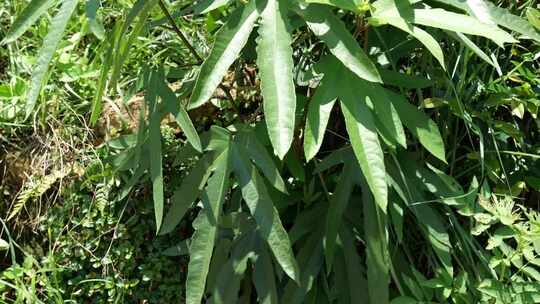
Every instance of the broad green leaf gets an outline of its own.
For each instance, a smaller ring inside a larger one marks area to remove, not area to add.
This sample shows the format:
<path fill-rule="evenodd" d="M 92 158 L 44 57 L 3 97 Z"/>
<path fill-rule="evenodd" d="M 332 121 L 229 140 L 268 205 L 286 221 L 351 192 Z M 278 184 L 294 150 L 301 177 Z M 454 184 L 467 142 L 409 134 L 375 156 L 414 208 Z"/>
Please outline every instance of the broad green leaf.
<path fill-rule="evenodd" d="M 336 188 L 332 195 L 331 199 L 329 203 L 329 207 L 326 219 L 325 246 L 325 255 L 328 273 L 332 270 L 332 266 L 334 258 L 336 241 L 343 219 L 343 213 L 347 207 L 354 187 L 355 177 L 357 167 L 351 164 L 345 164 L 341 175 L 337 183 Z"/>
<path fill-rule="evenodd" d="M 355 155 L 370 188 L 373 193 L 375 200 L 383 212 L 386 212 L 387 200 L 387 195 L 386 175 L 384 161 L 384 155 L 381 147 L 379 141 L 373 116 L 367 104 L 367 100 L 366 96 L 353 91 L 353 83 L 349 83 L 348 88 L 342 94 L 342 109 L 346 124 L 347 129 Z"/>
<path fill-rule="evenodd" d="M 532 25 L 522 18 L 518 16 L 511 14 L 507 9 L 499 7 L 490 2 L 486 1 L 486 4 L 489 9 L 492 19 L 499 25 L 514 31 L 532 39 L 540 43 L 540 32 L 533 27 Z"/>
<path fill-rule="evenodd" d="M 242 235 L 235 245 L 230 258 L 225 265 L 222 266 L 216 281 L 212 298 L 208 302 L 211 304 L 220 304 L 239 303 L 238 298 L 241 280 L 247 268 L 247 264 L 248 260 L 252 254 L 255 238 L 256 238 L 255 233 L 248 233 L 243 235 Z"/>
<path fill-rule="evenodd" d="M 200 0 L 195 3 L 193 9 L 194 14 L 205 14 L 213 10 L 217 9 L 226 5 L 230 3 L 232 1 L 230 0 Z"/>
<path fill-rule="evenodd" d="M 324 263 L 323 244 L 322 238 L 324 232 L 321 224 L 312 231 L 307 240 L 300 249 L 297 257 L 299 262 L 300 268 L 302 270 L 301 279 L 299 283 L 290 280 L 285 287 L 280 303 L 295 304 L 305 303 L 305 295 L 311 290 Z"/>
<path fill-rule="evenodd" d="M 214 246 L 217 230 L 221 210 L 228 186 L 230 160 L 229 149 L 227 149 L 221 155 L 217 157 L 214 163 L 215 171 L 208 181 L 208 185 L 202 197 L 205 207 L 200 213 L 193 225 L 195 230 L 190 247 L 190 262 L 189 260 L 186 288 L 186 303 L 197 304 L 201 302 L 205 289 L 205 285 Z"/>
<path fill-rule="evenodd" d="M 266 240 L 276 259 L 286 274 L 295 281 L 299 282 L 299 271 L 298 266 L 294 257 L 289 238 L 285 230 L 282 225 L 279 215 L 267 191 L 265 184 L 257 172 L 256 168 L 247 160 L 246 154 L 240 145 L 234 145 L 232 153 L 234 169 L 242 191 L 242 195 L 258 226 L 260 235 Z"/>
<path fill-rule="evenodd" d="M 258 303 L 265 304 L 278 304 L 278 298 L 275 279 L 275 275 L 273 263 L 270 255 L 268 252 L 266 243 L 257 242 L 257 251 L 258 255 L 254 264 L 253 275 L 253 282 L 257 291 Z"/>
<path fill-rule="evenodd" d="M 441 48 L 439 44 L 430 34 L 416 26 L 412 25 L 411 23 L 413 19 L 413 11 L 408 2 L 409 1 L 397 0 L 380 0 L 374 3 L 374 13 L 372 18 L 370 18 L 370 23 L 378 25 L 381 24 L 389 24 L 408 33 L 419 40 L 433 55 L 437 59 L 441 66 L 445 69 L 444 56 Z"/>
<path fill-rule="evenodd" d="M 323 5 L 313 4 L 308 6 L 300 11 L 309 27 L 328 47 L 331 53 L 336 57 L 351 71 L 361 78 L 373 82 L 382 82 L 381 78 L 375 65 L 359 46 L 357 42 L 346 28 L 344 24 L 329 8 Z"/>
<path fill-rule="evenodd" d="M 304 133 L 304 150 L 306 161 L 311 160 L 318 152 L 322 144 L 324 136 L 330 115 L 338 94 L 336 81 L 338 81 L 340 66 L 338 63 L 336 66 L 335 62 L 331 56 L 327 56 L 318 63 L 319 72 L 324 73 L 324 76 L 309 104 Z"/>
<path fill-rule="evenodd" d="M 87 17 L 89 21 L 89 26 L 92 32 L 98 39 L 103 40 L 105 37 L 105 30 L 103 25 L 101 22 L 98 18 L 97 13 L 98 10 L 100 5 L 99 0 L 87 0 L 85 7 L 85 12 Z"/>
<path fill-rule="evenodd" d="M 155 115 L 149 125 L 149 142 L 148 142 L 150 149 L 150 170 L 152 182 L 152 191 L 154 203 L 154 209 L 156 221 L 156 231 L 159 231 L 162 222 L 163 216 L 164 196 L 163 183 L 162 160 L 161 141 L 160 122 L 159 115 Z"/>
<path fill-rule="evenodd" d="M 389 302 L 389 285 L 390 281 L 389 274 L 389 257 L 387 240 L 386 225 L 384 218 L 385 215 L 379 211 L 373 199 L 371 194 L 364 185 L 363 190 L 364 228 L 364 239 L 366 243 L 366 254 L 367 274 L 370 303 L 379 303 L 384 304 Z"/>
<path fill-rule="evenodd" d="M 27 97 L 26 112 L 27 118 L 31 115 L 40 94 L 41 88 L 45 80 L 49 64 L 53 57 L 60 41 L 61 40 L 68 22 L 78 4 L 78 0 L 64 0 L 58 12 L 52 20 L 49 32 L 47 34 L 44 39 L 43 44 L 38 54 L 37 62 L 34 66 L 32 75 L 31 84 Z"/>
<path fill-rule="evenodd" d="M 428 33 L 422 29 L 416 26 L 412 25 L 408 23 L 403 19 L 396 17 L 389 17 L 383 16 L 381 17 L 371 18 L 370 22 L 373 22 L 379 24 L 389 24 L 404 31 L 408 33 L 419 40 L 432 54 L 437 60 L 444 70 L 446 69 L 443 52 L 438 42 Z"/>
<path fill-rule="evenodd" d="M 467 4 L 470 10 L 475 17 L 482 22 L 488 24 L 495 24 L 495 23 L 492 18 L 487 5 L 485 1 L 483 0 L 467 0 Z"/>
<path fill-rule="evenodd" d="M 353 234 L 348 227 L 344 226 L 340 229 L 339 237 L 343 247 L 343 253 L 347 271 L 349 296 L 351 303 L 367 303 L 366 294 L 369 294 L 368 289 L 368 285 L 365 276 L 365 271 L 363 266 L 363 262 L 358 254 L 358 251 Z"/>
<path fill-rule="evenodd" d="M 491 39 L 499 46 L 503 47 L 505 43 L 511 43 L 518 42 L 511 35 L 493 25 L 485 24 L 474 18 L 466 15 L 446 11 L 442 9 L 415 9 L 413 16 L 413 23 L 453 31 L 460 32 L 466 34 L 481 36 Z"/>
<path fill-rule="evenodd" d="M 262 173 L 276 189 L 284 193 L 287 193 L 287 189 L 279 171 L 267 149 L 260 143 L 253 132 L 248 131 L 244 132 L 239 132 L 238 137 L 239 143 L 244 147 L 247 155 L 261 171 Z"/>
<path fill-rule="evenodd" d="M 159 230 L 163 219 L 164 197 L 163 175 L 162 160 L 161 131 L 161 113 L 160 113 L 157 101 L 157 95 L 158 85 L 157 73 L 151 73 L 150 78 L 146 86 L 146 90 L 145 101 L 153 111 L 150 118 L 149 127 L 148 144 L 150 164 L 150 171 L 152 183 L 152 192 L 154 204 L 154 210 L 156 222 L 156 234 Z"/>
<path fill-rule="evenodd" d="M 36 22 L 38 18 L 46 12 L 57 0 L 32 0 L 17 17 L 10 29 L 0 44 L 0 45 L 10 43 L 14 41 L 18 38 Z"/>
<path fill-rule="evenodd" d="M 481 49 L 472 41 L 465 35 L 461 33 L 456 33 L 448 31 L 447 33 L 448 35 L 462 43 L 468 48 L 472 51 L 483 60 L 494 67 L 500 69 L 496 63 Z"/>
<path fill-rule="evenodd" d="M 401 96 L 390 91 L 387 91 L 402 121 L 404 124 L 429 152 L 446 163 L 446 159 L 444 145 L 441 135 L 436 124 L 430 119 L 425 114 L 409 103 Z"/>
<path fill-rule="evenodd" d="M 181 103 L 174 93 L 166 83 L 166 79 L 161 79 L 159 84 L 160 88 L 159 93 L 168 111 L 173 114 L 173 116 L 187 138 L 188 141 L 197 151 L 202 152 L 202 148 L 201 141 L 197 132 L 188 114 Z"/>
<path fill-rule="evenodd" d="M 531 24 L 538 30 L 540 30 L 540 11 L 537 10 L 537 9 L 530 7 L 528 7 L 526 11 L 526 15 L 529 22 Z"/>
<path fill-rule="evenodd" d="M 193 90 L 188 108 L 190 109 L 197 108 L 209 100 L 225 75 L 229 67 L 237 58 L 247 41 L 259 15 L 255 4 L 255 0 L 251 0 L 247 5 L 242 5 L 230 15 L 227 22 L 216 34 L 216 38 L 213 48 L 201 68 L 195 86 Z"/>
<path fill-rule="evenodd" d="M 406 148 L 406 138 L 402 123 L 396 110 L 394 105 L 390 101 L 388 94 L 386 94 L 386 90 L 379 85 L 378 84 L 370 83 L 360 79 L 356 79 L 355 86 L 358 90 L 367 94 L 369 99 L 368 106 L 373 109 L 375 121 L 378 130 L 381 136 L 394 145 L 398 144 L 405 148 Z"/>
<path fill-rule="evenodd" d="M 362 0 L 306 0 L 306 3 L 316 3 L 334 6 L 343 9 L 353 11 L 351 12 L 361 13 L 369 9 L 369 4 L 366 2 Z"/>
<path fill-rule="evenodd" d="M 296 97 L 293 76 L 293 69 L 294 65 L 292 57 L 291 36 L 287 29 L 286 19 L 287 13 L 284 0 L 266 0 L 266 5 L 261 14 L 259 29 L 259 36 L 257 44 L 257 62 L 261 82 L 265 119 L 270 140 L 277 156 L 282 159 L 288 151 L 293 141 L 295 121 Z"/>
<path fill-rule="evenodd" d="M 160 234 L 166 234 L 171 232 L 181 221 L 185 213 L 190 207 L 192 204 L 201 194 L 211 171 L 209 170 L 212 162 L 213 156 L 210 154 L 205 154 L 192 169 L 187 176 L 185 176 L 179 189 L 175 191 L 171 200 L 172 204 L 163 221 L 163 224 L 160 231 Z"/>
<path fill-rule="evenodd" d="M 536 41 L 540 42 L 540 33 L 528 22 L 522 18 L 518 16 L 512 14 L 509 10 L 495 5 L 489 1 L 484 2 L 488 9 L 491 19 L 492 20 L 499 25 L 514 31 Z M 472 14 L 473 13 L 469 7 L 466 3 L 460 0 L 435 0 L 438 2 L 444 3 L 455 7 L 468 12 Z"/>

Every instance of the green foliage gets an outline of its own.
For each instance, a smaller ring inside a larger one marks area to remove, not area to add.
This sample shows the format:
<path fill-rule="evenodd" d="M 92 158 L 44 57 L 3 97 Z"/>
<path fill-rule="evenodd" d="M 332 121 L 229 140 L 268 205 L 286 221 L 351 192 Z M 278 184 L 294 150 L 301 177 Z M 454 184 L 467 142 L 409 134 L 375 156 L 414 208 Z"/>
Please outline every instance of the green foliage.
<path fill-rule="evenodd" d="M 325 0 L 274 0 L 173 2 L 140 0 L 112 8 L 113 18 L 103 13 L 97 1 L 86 2 L 83 17 L 93 40 L 85 49 L 95 53 L 89 77 L 76 77 L 77 86 L 93 88 L 82 99 L 91 125 L 108 116 L 104 101 L 126 109 L 134 127 L 125 129 L 101 147 L 105 168 L 95 175 L 88 169 L 85 182 L 48 213 L 44 231 L 58 239 L 45 262 L 14 263 L 3 274 L 10 283 L 6 297 L 21 291 L 28 300 L 37 290 L 16 288 L 25 282 L 37 280 L 28 274 L 32 269 L 54 264 L 55 282 L 39 278 L 49 288 L 45 300 L 72 295 L 73 300 L 104 302 L 148 300 L 157 302 L 184 301 L 188 303 L 483 303 L 535 303 L 540 296 L 538 213 L 530 210 L 540 197 L 539 99 L 537 14 L 531 0 L 518 7 L 481 1 Z M 45 78 L 61 79 L 47 68 L 56 55 L 61 63 L 70 45 L 62 46 L 62 35 L 69 35 L 70 16 L 77 10 L 77 1 L 65 0 L 53 18 L 35 60 L 30 85 L 13 74 L 5 96 L 26 94 L 25 119 L 18 103 L 5 119 L 25 123 L 30 114 L 46 114 L 42 91 Z M 46 12 L 49 5 L 31 1 L 3 40 L 11 46 Z M 108 101 L 108 96 L 128 98 L 142 94 L 134 114 L 123 99 Z M 180 289 L 180 276 L 175 262 L 187 267 L 184 299 Z M 64 216 L 68 209 L 79 210 L 73 218 Z M 173 260 L 165 255 L 189 256 Z M 143 207 L 132 207 L 132 199 Z"/>

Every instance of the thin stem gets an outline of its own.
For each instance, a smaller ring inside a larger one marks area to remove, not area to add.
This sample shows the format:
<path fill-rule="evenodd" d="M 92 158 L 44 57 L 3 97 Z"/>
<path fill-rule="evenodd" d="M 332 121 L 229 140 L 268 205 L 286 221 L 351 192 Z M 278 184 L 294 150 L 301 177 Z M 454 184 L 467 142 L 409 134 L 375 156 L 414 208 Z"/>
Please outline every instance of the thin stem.
<path fill-rule="evenodd" d="M 196 50 L 191 44 L 183 33 L 177 25 L 174 20 L 167 8 L 163 0 L 159 0 L 159 5 L 161 9 L 169 21 L 172 27 L 172 29 L 180 38 L 189 50 L 196 58 L 198 62 L 198 64 L 200 64 L 204 61 L 202 57 L 200 56 Z"/>

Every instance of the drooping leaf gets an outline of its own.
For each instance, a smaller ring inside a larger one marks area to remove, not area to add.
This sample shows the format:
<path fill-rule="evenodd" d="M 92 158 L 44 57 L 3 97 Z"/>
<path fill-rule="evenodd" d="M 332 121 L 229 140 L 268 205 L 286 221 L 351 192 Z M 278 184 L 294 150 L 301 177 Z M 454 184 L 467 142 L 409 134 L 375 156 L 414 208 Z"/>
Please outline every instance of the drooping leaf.
<path fill-rule="evenodd" d="M 374 3 L 374 14 L 370 19 L 370 23 L 378 25 L 383 24 L 389 24 L 408 33 L 419 40 L 433 55 L 445 70 L 445 66 L 443 52 L 439 44 L 430 34 L 418 27 L 412 24 L 414 12 L 407 1 L 393 0 L 381 0 Z"/>
<path fill-rule="evenodd" d="M 185 213 L 191 205 L 201 194 L 211 171 L 209 169 L 212 163 L 213 155 L 210 153 L 204 155 L 196 164 L 192 169 L 187 176 L 185 176 L 179 189 L 175 191 L 171 200 L 172 204 L 163 221 L 163 224 L 160 231 L 160 234 L 166 234 L 172 231 L 182 219 Z"/>
<path fill-rule="evenodd" d="M 384 304 L 389 302 L 389 259 L 385 218 L 385 216 L 377 207 L 373 199 L 372 195 L 368 190 L 364 181 L 363 194 L 364 228 L 365 233 L 364 237 L 366 244 L 366 256 L 368 287 L 370 303 L 380 303 Z"/>
<path fill-rule="evenodd" d="M 491 19 L 497 24 L 521 34 L 529 38 L 540 42 L 540 32 L 536 30 L 531 24 L 522 18 L 513 14 L 506 8 L 499 7 L 495 5 L 489 1 L 484 1 L 484 2 L 488 9 Z M 455 7 L 473 14 L 466 2 L 459 0 L 435 0 L 438 2 L 444 3 Z"/>
<path fill-rule="evenodd" d="M 161 150 L 161 132 L 160 128 L 161 124 L 161 117 L 160 113 L 156 111 L 152 116 L 149 126 L 148 143 L 150 151 L 150 173 L 152 180 L 152 194 L 154 201 L 154 213 L 156 217 L 156 231 L 159 231 L 163 217 L 164 192 L 163 191 L 163 170 Z"/>
<path fill-rule="evenodd" d="M 340 65 L 336 65 L 330 56 L 327 56 L 318 63 L 318 72 L 324 73 L 324 77 L 310 102 L 306 122 L 304 133 L 304 149 L 306 161 L 311 160 L 318 152 L 322 144 L 324 136 L 330 115 L 338 95 L 337 89 L 338 87 L 337 78 L 339 74 Z"/>
<path fill-rule="evenodd" d="M 42 15 L 57 1 L 55 0 L 32 0 L 24 9 L 19 15 L 11 26 L 8 32 L 0 44 L 1 45 L 13 42 L 28 30 L 38 19 Z"/>
<path fill-rule="evenodd" d="M 363 266 L 363 263 L 359 255 L 353 234 L 348 227 L 342 225 L 339 235 L 343 248 L 343 253 L 346 266 L 348 281 L 348 285 L 349 297 L 352 303 L 368 303 L 365 295 L 369 294 L 367 281 L 365 277 L 365 270 Z"/>
<path fill-rule="evenodd" d="M 174 116 L 176 121 L 180 127 L 187 138 L 188 141 L 197 151 L 202 152 L 202 148 L 201 141 L 197 132 L 188 114 L 181 103 L 174 93 L 165 82 L 165 79 L 161 79 L 159 83 L 159 93 L 168 111 Z"/>
<path fill-rule="evenodd" d="M 391 102 L 388 94 L 386 94 L 386 90 L 379 85 L 365 81 L 357 78 L 354 84 L 357 90 L 364 92 L 369 98 L 368 106 L 373 110 L 376 125 L 380 135 L 384 137 L 386 140 L 394 145 L 401 145 L 402 147 L 406 147 L 406 139 L 401 120 L 394 105 Z"/>
<path fill-rule="evenodd" d="M 194 88 L 191 97 L 188 109 L 196 108 L 208 101 L 223 78 L 231 64 L 235 61 L 247 41 L 259 15 L 256 7 L 255 0 L 251 0 L 247 5 L 242 5 L 230 15 L 227 22 L 216 34 L 216 39 L 213 47 L 210 53 L 201 68 Z"/>
<path fill-rule="evenodd" d="M 48 70 L 49 64 L 52 59 L 61 40 L 69 20 L 77 6 L 79 0 L 64 0 L 58 12 L 52 20 L 49 32 L 47 34 L 44 39 L 43 44 L 38 54 L 37 60 L 33 70 L 30 88 L 27 95 L 26 112 L 27 117 L 31 115 L 37 101 Z"/>
<path fill-rule="evenodd" d="M 266 0 L 266 5 L 261 14 L 257 52 L 257 63 L 260 75 L 264 109 L 265 119 L 270 140 L 277 156 L 282 159 L 288 151 L 293 140 L 295 121 L 296 97 L 293 76 L 293 68 L 294 64 L 292 58 L 291 36 L 287 29 L 286 19 L 287 15 L 285 0 Z"/>
<path fill-rule="evenodd" d="M 481 36 L 491 39 L 499 46 L 503 47 L 505 43 L 512 43 L 517 42 L 511 35 L 493 25 L 485 24 L 474 18 L 466 15 L 451 12 L 440 9 L 415 9 L 413 16 L 413 23 L 462 33 L 467 34 Z"/>
<path fill-rule="evenodd" d="M 386 175 L 384 161 L 384 155 L 379 141 L 373 116 L 367 104 L 367 96 L 353 90 L 353 83 L 350 83 L 347 90 L 342 93 L 342 109 L 346 124 L 347 129 L 355 155 L 370 188 L 381 211 L 386 212 L 387 198 L 387 194 Z"/>
<path fill-rule="evenodd" d="M 190 248 L 190 258 L 186 286 L 186 303 L 196 304 L 201 302 L 204 293 L 206 280 L 212 255 L 220 215 L 222 206 L 228 187 L 228 181 L 230 169 L 230 159 L 229 148 L 220 155 L 214 161 L 215 171 L 208 181 L 208 185 L 202 197 L 205 207 L 200 213 L 193 225 L 195 229 Z"/>
<path fill-rule="evenodd" d="M 320 224 L 310 235 L 300 250 L 297 257 L 299 262 L 300 268 L 302 270 L 301 279 L 299 283 L 290 280 L 285 287 L 280 303 L 286 303 L 295 304 L 306 303 L 305 298 L 307 293 L 311 290 L 322 267 L 324 262 L 323 245 L 322 237 L 324 232 Z"/>
<path fill-rule="evenodd" d="M 351 164 L 345 164 L 343 171 L 338 182 L 337 183 L 336 188 L 329 203 L 329 207 L 326 219 L 325 246 L 325 255 L 327 267 L 327 272 L 331 271 L 334 258 L 336 241 L 343 219 L 343 214 L 349 202 L 354 185 L 356 172 L 357 167 Z"/>
<path fill-rule="evenodd" d="M 342 62 L 345 66 L 359 77 L 372 82 L 382 82 L 381 78 L 375 65 L 364 52 L 339 18 L 327 7 L 317 4 L 309 5 L 300 11 L 309 27 L 328 47 L 331 53 Z"/>
<path fill-rule="evenodd" d="M 248 260 L 253 253 L 254 244 L 256 237 L 255 233 L 247 233 L 240 237 L 240 238 L 236 243 L 229 260 L 221 268 L 215 284 L 212 298 L 208 302 L 212 304 L 221 304 L 238 303 L 238 297 L 241 279 L 247 268 L 247 264 Z"/>
<path fill-rule="evenodd" d="M 257 249 L 258 255 L 254 264 L 253 277 L 253 282 L 257 291 L 257 294 L 259 301 L 258 303 L 265 304 L 278 304 L 278 297 L 275 279 L 275 274 L 271 257 L 267 249 L 267 245 L 262 242 L 257 242 Z"/>
<path fill-rule="evenodd" d="M 409 103 L 401 96 L 388 90 L 387 92 L 391 100 L 404 124 L 429 152 L 446 163 L 446 159 L 444 145 L 441 135 L 436 124 L 422 112 Z"/>
<path fill-rule="evenodd" d="M 240 145 L 234 145 L 232 154 L 234 170 L 238 179 L 242 191 L 242 195 L 258 226 L 261 237 L 266 240 L 276 259 L 286 274 L 295 281 L 299 281 L 299 272 L 297 263 L 294 257 L 289 238 L 285 230 L 282 225 L 279 215 L 268 193 L 265 185 L 254 166 L 248 161 L 245 153 Z"/>
<path fill-rule="evenodd" d="M 245 132 L 240 132 L 238 135 L 238 140 L 245 149 L 247 155 L 261 171 L 262 173 L 270 182 L 276 189 L 284 193 L 287 193 L 286 187 L 280 173 L 267 149 L 260 143 L 253 132 L 247 131 Z"/>

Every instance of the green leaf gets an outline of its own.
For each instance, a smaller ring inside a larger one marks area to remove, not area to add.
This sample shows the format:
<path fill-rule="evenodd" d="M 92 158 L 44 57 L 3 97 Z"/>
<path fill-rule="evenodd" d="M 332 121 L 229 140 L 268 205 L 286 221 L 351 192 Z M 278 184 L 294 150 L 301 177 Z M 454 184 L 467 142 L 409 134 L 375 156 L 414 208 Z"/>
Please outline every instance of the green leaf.
<path fill-rule="evenodd" d="M 245 153 L 240 145 L 234 145 L 232 153 L 234 169 L 242 191 L 242 195 L 247 205 L 259 227 L 259 233 L 268 243 L 276 259 L 286 274 L 295 281 L 299 282 L 299 269 L 293 254 L 290 241 L 286 231 L 283 227 L 278 213 L 268 193 L 265 185 L 254 166 L 248 161 Z"/>
<path fill-rule="evenodd" d="M 370 303 L 379 303 L 384 304 L 389 302 L 389 284 L 390 280 L 389 275 L 389 255 L 387 245 L 387 239 L 386 224 L 383 218 L 385 215 L 380 213 L 374 202 L 371 194 L 367 189 L 367 185 L 363 184 L 363 191 L 364 229 L 364 237 L 366 244 L 366 254 L 367 274 Z"/>
<path fill-rule="evenodd" d="M 213 293 L 213 297 L 208 302 L 211 304 L 220 304 L 239 303 L 238 298 L 241 280 L 247 268 L 247 261 L 253 253 L 252 252 L 256 236 L 254 232 L 251 232 L 240 236 L 238 241 L 236 243 L 229 260 L 222 266 L 217 278 Z"/>
<path fill-rule="evenodd" d="M 212 255 L 221 210 L 228 186 L 230 159 L 229 149 L 228 149 L 215 159 L 214 165 L 216 168 L 213 174 L 208 181 L 208 185 L 202 197 L 204 208 L 201 212 L 193 224 L 195 230 L 190 247 L 190 262 L 189 260 L 186 288 L 186 303 L 197 304 L 201 302 L 204 293 L 206 280 Z"/>
<path fill-rule="evenodd" d="M 159 82 L 160 88 L 159 93 L 168 111 L 173 114 L 173 116 L 187 138 L 188 141 L 197 151 L 202 152 L 202 148 L 201 141 L 197 132 L 188 114 L 181 103 L 174 93 L 167 84 L 165 79 L 161 79 L 160 84 Z"/>
<path fill-rule="evenodd" d="M 293 69 L 294 65 L 292 57 L 291 36 L 287 29 L 285 4 L 283 0 L 266 0 L 266 5 L 261 14 L 257 52 L 257 63 L 260 75 L 265 117 L 270 140 L 278 157 L 282 159 L 288 151 L 293 140 L 295 121 L 296 97 L 293 76 Z"/>
<path fill-rule="evenodd" d="M 61 40 L 68 22 L 77 6 L 78 2 L 77 0 L 64 0 L 57 14 L 52 20 L 49 32 L 48 32 L 43 41 L 43 45 L 38 54 L 37 62 L 34 66 L 32 75 L 31 84 L 27 97 L 26 112 L 26 116 L 29 117 L 33 111 L 41 90 L 42 85 L 45 80 L 49 64 L 52 59 L 60 41 Z"/>
<path fill-rule="evenodd" d="M 526 15 L 529 22 L 531 24 L 538 30 L 540 30 L 540 11 L 537 10 L 537 9 L 530 7 L 528 7 L 526 11 Z"/>
<path fill-rule="evenodd" d="M 387 195 L 386 175 L 384 161 L 384 155 L 381 147 L 379 141 L 373 116 L 367 104 L 368 101 L 365 95 L 359 94 L 354 89 L 353 83 L 349 83 L 348 87 L 342 94 L 342 109 L 346 124 L 347 129 L 355 155 L 370 188 L 374 195 L 375 200 L 383 212 L 386 212 L 387 200 Z"/>
<path fill-rule="evenodd" d="M 274 269 L 271 257 L 268 252 L 266 243 L 257 242 L 257 249 L 258 255 L 254 264 L 253 275 L 253 282 L 257 291 L 258 303 L 265 304 L 278 304 L 278 298 L 276 286 Z"/>
<path fill-rule="evenodd" d="M 323 232 L 322 225 L 320 225 L 314 229 L 306 241 L 300 249 L 298 255 L 298 259 L 302 273 L 300 282 L 289 281 L 284 289 L 283 295 L 281 299 L 281 303 L 294 304 L 306 303 L 305 298 L 306 294 L 311 290 L 324 263 L 323 246 L 322 236 Z"/>
<path fill-rule="evenodd" d="M 374 3 L 374 13 L 372 18 L 370 18 L 370 23 L 378 25 L 383 24 L 389 24 L 408 33 L 419 40 L 433 55 L 444 69 L 446 69 L 442 50 L 438 42 L 427 32 L 411 24 L 413 13 L 412 9 L 407 1 L 393 0 L 380 0 Z"/>
<path fill-rule="evenodd" d="M 496 63 L 481 49 L 472 41 L 465 35 L 461 33 L 456 33 L 448 31 L 447 34 L 451 37 L 457 40 L 462 43 L 468 48 L 472 51 L 483 60 L 494 67 L 500 69 Z"/>
<path fill-rule="evenodd" d="M 341 65 L 336 65 L 331 55 L 322 59 L 318 64 L 320 71 L 325 75 L 318 87 L 314 95 L 309 104 L 304 133 L 304 150 L 306 161 L 311 160 L 318 152 L 323 142 L 325 132 L 330 116 L 333 107 L 338 95 L 336 82 L 339 70 Z"/>
<path fill-rule="evenodd" d="M 343 22 L 336 16 L 332 12 L 329 8 L 322 5 L 314 4 L 308 6 L 300 11 L 309 27 L 328 47 L 331 53 L 336 57 L 351 71 L 361 78 L 373 82 L 383 82 L 375 65 L 359 46 L 357 42 L 349 32 Z"/>
<path fill-rule="evenodd" d="M 154 205 L 154 210 L 156 221 L 156 232 L 159 231 L 163 219 L 164 197 L 162 159 L 161 132 L 160 130 L 161 122 L 161 114 L 158 109 L 157 102 L 157 84 L 156 73 L 152 73 L 146 88 L 146 94 L 145 99 L 154 111 L 151 115 L 149 126 L 149 133 L 148 144 L 150 164 L 150 171 L 152 183 L 152 190 Z"/>
<path fill-rule="evenodd" d="M 348 227 L 343 226 L 340 230 L 339 236 L 341 240 L 343 248 L 343 253 L 345 261 L 349 287 L 348 285 L 348 290 L 351 303 L 362 303 L 366 302 L 366 294 L 369 294 L 367 282 L 365 278 L 365 271 L 363 266 L 363 262 L 360 258 L 353 234 Z"/>
<path fill-rule="evenodd" d="M 87 0 L 85 8 L 85 12 L 87 17 L 89 21 L 89 25 L 90 29 L 92 32 L 98 39 L 103 40 L 105 36 L 105 30 L 103 25 L 99 19 L 98 20 L 97 12 L 99 8 L 100 5 L 99 0 Z"/>
<path fill-rule="evenodd" d="M 434 85 L 434 81 L 426 78 L 414 75 L 409 75 L 394 71 L 384 69 L 380 69 L 379 71 L 385 85 L 389 85 L 396 86 L 408 89 L 424 88 L 429 87 Z"/>
<path fill-rule="evenodd" d="M 212 50 L 202 66 L 194 88 L 191 97 L 188 109 L 197 108 L 209 100 L 225 75 L 229 67 L 237 58 L 247 41 L 259 15 L 256 9 L 255 0 L 251 0 L 247 5 L 242 5 L 231 14 L 227 22 L 216 34 L 216 38 Z"/>
<path fill-rule="evenodd" d="M 1 45 L 13 42 L 23 34 L 36 22 L 38 18 L 46 12 L 57 0 L 32 0 L 24 9 L 15 20 L 10 29 L 0 44 Z"/>
<path fill-rule="evenodd" d="M 512 14 L 509 10 L 495 5 L 489 1 L 485 1 L 485 4 L 488 8 L 491 19 L 492 20 L 499 25 L 514 31 L 536 41 L 540 42 L 540 33 L 528 22 L 522 18 L 518 16 Z M 438 2 L 444 3 L 455 7 L 468 12 L 472 14 L 472 12 L 466 3 L 460 0 L 435 0 Z"/>
<path fill-rule="evenodd" d="M 238 141 L 245 149 L 247 155 L 261 171 L 262 173 L 276 189 L 284 193 L 287 193 L 287 189 L 279 171 L 267 150 L 258 140 L 253 132 L 247 131 L 238 133 Z"/>
<path fill-rule="evenodd" d="M 503 48 L 504 43 L 511 43 L 518 42 L 511 35 L 493 25 L 485 24 L 474 18 L 466 15 L 451 12 L 440 9 L 415 9 L 412 22 L 418 24 L 472 35 L 482 36 L 490 39 Z"/>
<path fill-rule="evenodd" d="M 403 97 L 390 91 L 387 91 L 391 99 L 391 101 L 394 105 L 401 119 L 404 124 L 429 152 L 441 160 L 446 162 L 444 143 L 438 128 L 437 125 L 422 112 L 412 105 L 407 102 Z"/>
<path fill-rule="evenodd" d="M 365 2 L 362 0 L 306 0 L 306 3 L 316 3 L 334 6 L 345 10 L 349 10 L 353 12 L 360 13 L 361 13 L 369 8 L 369 4 Z"/>
<path fill-rule="evenodd" d="M 369 20 L 378 24 L 389 24 L 404 31 L 408 33 L 420 41 L 431 53 L 437 60 L 442 67 L 445 71 L 446 69 L 443 52 L 438 42 L 428 33 L 422 29 L 407 22 L 403 19 L 396 17 L 392 17 L 380 16 L 382 17 L 372 18 Z"/>
<path fill-rule="evenodd" d="M 91 113 L 90 121 L 90 125 L 94 126 L 100 117 L 102 111 L 103 105 L 103 96 L 107 81 L 107 77 L 112 66 L 113 52 L 106 51 L 104 57 L 101 68 L 94 99 L 93 98 Z M 107 39 L 105 44 L 107 48 L 113 48 L 114 42 L 117 38 L 120 33 L 120 27 L 116 25 L 114 29 Z"/>
<path fill-rule="evenodd" d="M 179 189 L 175 191 L 171 200 L 172 201 L 172 205 L 165 217 L 159 234 L 166 234 L 171 232 L 181 221 L 185 213 L 191 205 L 201 194 L 211 171 L 209 169 L 212 163 L 213 155 L 210 153 L 204 155 L 197 163 L 189 173 L 187 176 L 185 176 Z"/>
<path fill-rule="evenodd" d="M 386 90 L 377 84 L 367 82 L 358 78 L 354 83 L 355 83 L 356 88 L 368 95 L 370 102 L 368 104 L 374 112 L 375 123 L 381 136 L 394 145 L 398 144 L 405 148 L 406 148 L 406 137 L 401 120 L 394 105 L 390 101 L 388 94 L 386 94 Z"/>
<path fill-rule="evenodd" d="M 331 272 L 334 258 L 336 241 L 343 219 L 343 213 L 346 209 L 352 193 L 354 185 L 356 171 L 357 167 L 350 164 L 345 164 L 343 171 L 337 183 L 336 188 L 332 195 L 326 219 L 325 246 L 325 255 L 327 267 L 327 271 Z"/>

